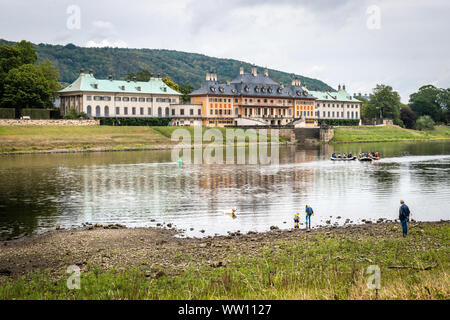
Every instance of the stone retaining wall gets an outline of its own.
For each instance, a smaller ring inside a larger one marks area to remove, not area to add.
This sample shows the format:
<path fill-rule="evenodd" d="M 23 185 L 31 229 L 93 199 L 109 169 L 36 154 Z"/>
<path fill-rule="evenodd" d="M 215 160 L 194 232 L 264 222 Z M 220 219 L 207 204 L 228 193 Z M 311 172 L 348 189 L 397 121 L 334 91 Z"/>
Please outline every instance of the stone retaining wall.
<path fill-rule="evenodd" d="M 30 120 L 8 119 L 0 119 L 0 126 L 95 126 L 100 125 L 100 120 L 70 120 L 66 119 L 56 120 Z"/>

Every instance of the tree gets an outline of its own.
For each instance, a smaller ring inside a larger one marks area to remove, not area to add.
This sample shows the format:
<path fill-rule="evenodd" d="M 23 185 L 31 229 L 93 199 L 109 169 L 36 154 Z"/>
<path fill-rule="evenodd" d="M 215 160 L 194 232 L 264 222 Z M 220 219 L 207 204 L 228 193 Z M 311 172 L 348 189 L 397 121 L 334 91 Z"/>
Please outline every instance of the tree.
<path fill-rule="evenodd" d="M 416 128 L 419 130 L 431 130 L 433 129 L 435 124 L 431 117 L 427 115 L 419 117 L 419 118 L 416 122 Z"/>
<path fill-rule="evenodd" d="M 135 77 L 136 79 L 136 81 L 148 82 L 150 80 L 151 76 L 151 74 L 149 70 L 143 69 L 136 74 L 134 73 L 129 73 L 125 76 L 125 80 L 129 80 L 130 81 L 134 80 Z"/>
<path fill-rule="evenodd" d="M 23 40 L 14 44 L 14 47 L 18 49 L 20 53 L 21 61 L 22 59 L 22 64 L 35 64 L 38 58 L 38 57 L 35 50 L 30 42 Z"/>
<path fill-rule="evenodd" d="M 411 94 L 409 102 L 411 109 L 415 112 L 417 116 L 429 115 L 435 122 L 448 122 L 448 110 L 450 103 L 450 96 L 449 89 L 443 89 L 437 88 L 432 85 L 426 85 L 421 87 L 420 87 L 418 92 Z"/>
<path fill-rule="evenodd" d="M 368 103 L 368 108 L 371 113 L 376 111 L 376 117 L 381 119 L 386 118 L 394 119 L 393 120 L 395 124 L 401 124 L 400 115 L 400 108 L 401 106 L 400 95 L 389 86 L 380 84 L 382 85 L 376 85 L 373 91 L 371 98 Z"/>
<path fill-rule="evenodd" d="M 408 108 L 402 107 L 400 110 L 400 117 L 402 121 L 406 128 L 410 129 L 414 129 L 416 123 L 417 117 L 413 111 Z"/>
<path fill-rule="evenodd" d="M 177 84 L 168 76 L 163 78 L 162 77 L 162 81 L 168 86 L 174 90 L 178 92 L 180 92 L 180 88 L 178 84 Z"/>
<path fill-rule="evenodd" d="M 189 102 L 190 100 L 189 94 L 194 90 L 193 86 L 188 84 L 189 85 L 181 85 L 179 86 L 180 92 L 184 95 L 181 98 L 182 102 Z"/>
<path fill-rule="evenodd" d="M 57 96 L 57 90 L 58 92 L 62 88 L 58 80 L 60 76 L 59 72 L 53 64 L 47 59 L 43 60 L 38 66 L 42 72 L 47 81 L 52 92 L 52 104 L 54 103 L 53 102 Z"/>
<path fill-rule="evenodd" d="M 4 90 L 0 105 L 4 107 L 14 107 L 16 110 L 16 116 L 20 116 L 21 110 L 23 108 L 38 108 L 52 105 L 51 96 L 52 98 L 53 93 L 46 78 L 39 67 L 31 64 L 26 64 L 10 70 L 4 80 Z"/>

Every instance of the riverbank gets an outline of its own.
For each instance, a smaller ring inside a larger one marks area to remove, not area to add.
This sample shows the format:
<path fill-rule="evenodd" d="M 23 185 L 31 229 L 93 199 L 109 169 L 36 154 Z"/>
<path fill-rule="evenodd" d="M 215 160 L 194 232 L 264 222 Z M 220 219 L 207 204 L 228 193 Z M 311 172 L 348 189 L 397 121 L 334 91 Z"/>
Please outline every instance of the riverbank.
<path fill-rule="evenodd" d="M 95 152 L 106 151 L 165 150 L 170 149 L 179 142 L 171 140 L 172 133 L 178 129 L 183 129 L 188 130 L 193 140 L 194 134 L 194 127 L 166 127 L 122 126 L 0 126 L 0 154 L 53 153 Z M 225 128 L 215 128 L 220 131 L 225 139 Z M 279 142 L 286 142 L 281 137 Z M 209 129 L 206 127 L 202 127 L 203 131 Z M 206 145 L 212 142 L 205 142 Z"/>
<path fill-rule="evenodd" d="M 334 138 L 329 142 L 334 143 L 367 142 L 384 142 L 407 141 L 433 141 L 446 140 L 450 141 L 450 126 L 437 126 L 433 131 L 422 131 L 406 129 L 396 126 L 364 126 L 360 127 L 338 127 L 334 129 Z"/>
<path fill-rule="evenodd" d="M 378 265 L 381 270 L 381 288 L 378 293 L 378 299 L 450 299 L 449 266 L 450 222 L 414 222 L 410 224 L 410 235 L 406 238 L 402 238 L 399 223 L 383 223 L 313 229 L 309 232 L 302 230 L 274 230 L 264 233 L 235 234 L 197 239 L 173 237 L 178 231 L 165 229 L 145 228 L 129 229 L 118 226 L 88 226 L 83 229 L 54 231 L 46 234 L 0 243 L 0 299 L 375 299 L 375 291 L 367 288 L 367 277 L 366 270 L 369 265 Z M 67 275 L 65 271 L 69 265 L 78 265 L 81 270 L 81 290 L 68 290 L 66 286 Z"/>

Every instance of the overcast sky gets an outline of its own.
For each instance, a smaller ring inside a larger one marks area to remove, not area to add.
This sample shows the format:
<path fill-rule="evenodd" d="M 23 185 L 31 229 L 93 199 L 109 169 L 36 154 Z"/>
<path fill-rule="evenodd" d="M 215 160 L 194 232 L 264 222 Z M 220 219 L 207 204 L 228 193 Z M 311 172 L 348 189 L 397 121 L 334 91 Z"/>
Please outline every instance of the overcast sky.
<path fill-rule="evenodd" d="M 236 59 L 275 69 L 320 79 L 336 88 L 338 84 L 346 83 L 347 91 L 369 93 L 375 85 L 381 83 L 390 85 L 400 93 L 403 102 L 407 102 L 410 94 L 426 83 L 446 88 L 450 86 L 450 0 L 410 0 L 406 1 L 386 0 L 355 0 L 351 1 L 327 0 L 242 0 L 146 0 L 92 1 L 38 0 L 34 1 L 14 0 L 0 0 L 0 38 L 16 41 L 24 39 L 37 43 L 65 44 L 72 43 L 81 46 L 114 46 L 136 48 L 161 48 L 200 53 L 215 57 Z"/>

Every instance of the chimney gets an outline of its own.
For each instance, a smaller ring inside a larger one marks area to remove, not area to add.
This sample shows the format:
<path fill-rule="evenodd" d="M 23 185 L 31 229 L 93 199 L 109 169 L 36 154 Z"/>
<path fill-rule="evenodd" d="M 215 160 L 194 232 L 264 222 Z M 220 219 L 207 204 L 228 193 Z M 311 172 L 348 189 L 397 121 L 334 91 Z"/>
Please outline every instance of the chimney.
<path fill-rule="evenodd" d="M 228 80 L 227 83 L 228 86 L 232 83 Z"/>
<path fill-rule="evenodd" d="M 108 78 L 111 82 L 113 80 L 113 76 L 111 75 L 109 75 Z"/>
<path fill-rule="evenodd" d="M 292 79 L 292 86 L 296 86 L 296 79 L 294 79 L 296 78 Z"/>
<path fill-rule="evenodd" d="M 212 73 L 208 72 L 206 74 L 206 81 L 211 81 L 211 74 Z"/>
<path fill-rule="evenodd" d="M 339 83 L 338 87 L 338 91 L 342 90 L 341 89 L 341 85 Z"/>
<path fill-rule="evenodd" d="M 136 76 L 133 76 L 133 81 L 136 82 L 136 78 L 137 80 Z"/>
<path fill-rule="evenodd" d="M 252 66 L 252 75 L 256 77 L 257 75 L 257 70 L 256 66 Z"/>
<path fill-rule="evenodd" d="M 240 68 L 240 75 L 243 75 L 244 73 L 244 69 L 242 65 Z"/>
<path fill-rule="evenodd" d="M 92 78 L 94 75 L 93 70 L 90 70 L 89 73 Z"/>
<path fill-rule="evenodd" d="M 84 69 L 81 69 L 80 71 L 80 75 L 83 76 L 85 73 Z"/>
<path fill-rule="evenodd" d="M 161 78 L 161 74 L 159 72 L 157 77 L 160 78 Z"/>
<path fill-rule="evenodd" d="M 345 83 L 343 86 L 343 90 L 345 91 L 346 90 Z"/>
<path fill-rule="evenodd" d="M 264 76 L 267 77 L 269 76 L 269 73 L 267 68 L 265 68 L 264 71 Z"/>
<path fill-rule="evenodd" d="M 282 88 L 284 88 L 284 85 L 281 81 L 280 86 Z"/>

